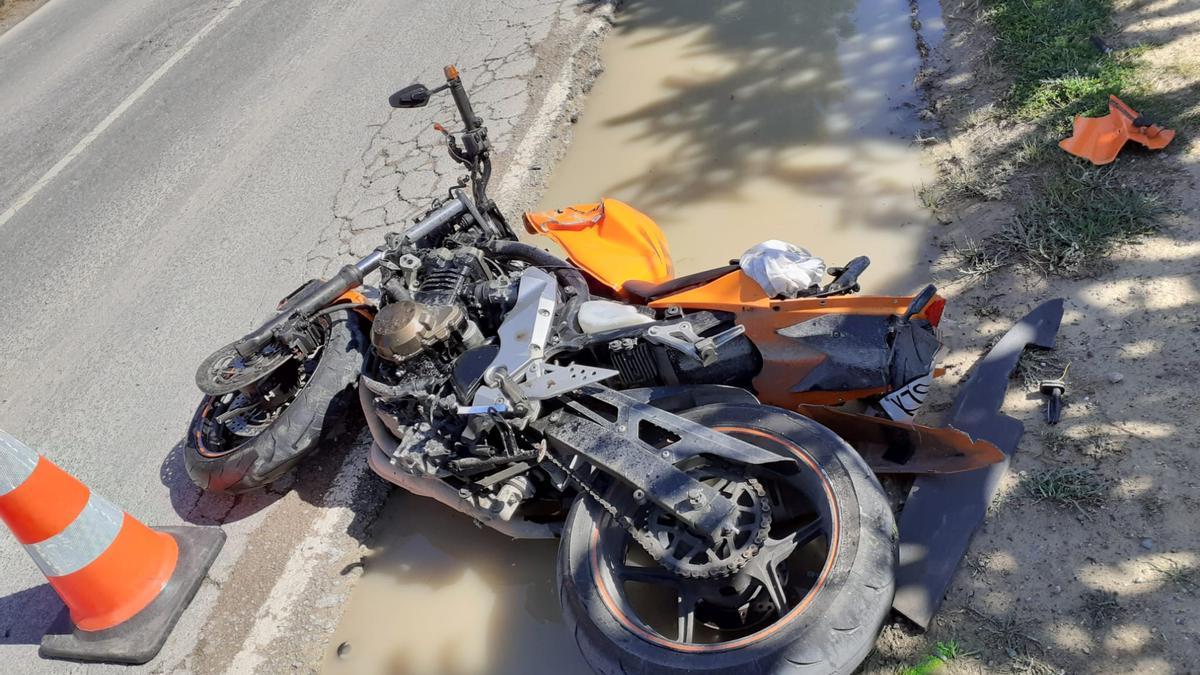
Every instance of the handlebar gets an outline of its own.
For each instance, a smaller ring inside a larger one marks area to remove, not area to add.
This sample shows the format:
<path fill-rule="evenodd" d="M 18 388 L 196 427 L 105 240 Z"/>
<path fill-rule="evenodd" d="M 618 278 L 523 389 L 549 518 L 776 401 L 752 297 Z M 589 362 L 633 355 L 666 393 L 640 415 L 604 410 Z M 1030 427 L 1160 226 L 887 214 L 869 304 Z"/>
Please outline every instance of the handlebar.
<path fill-rule="evenodd" d="M 453 65 L 444 66 L 444 72 L 450 92 L 465 126 L 465 131 L 470 132 L 477 130 L 480 125 L 471 105 L 469 98 L 460 78 L 458 69 Z"/>
<path fill-rule="evenodd" d="M 248 357 L 256 353 L 273 339 L 275 330 L 297 315 L 307 317 L 330 304 L 343 294 L 361 285 L 366 276 L 378 269 L 385 255 L 383 249 L 377 249 L 355 263 L 345 265 L 331 278 L 313 287 L 299 297 L 290 301 L 285 309 L 237 342 L 235 348 L 241 356 Z M 404 231 L 405 236 L 410 240 L 418 240 L 428 235 L 467 212 L 468 208 L 464 200 L 456 199 L 446 203 Z"/>

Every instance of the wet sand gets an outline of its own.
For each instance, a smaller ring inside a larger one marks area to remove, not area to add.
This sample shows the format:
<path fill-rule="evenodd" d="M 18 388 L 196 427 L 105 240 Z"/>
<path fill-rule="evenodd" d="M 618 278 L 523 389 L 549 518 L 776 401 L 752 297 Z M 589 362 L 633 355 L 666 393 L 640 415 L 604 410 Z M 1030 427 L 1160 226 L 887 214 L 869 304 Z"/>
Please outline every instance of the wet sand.
<path fill-rule="evenodd" d="M 804 246 L 834 265 L 865 253 L 875 262 L 862 280 L 866 292 L 910 292 L 926 282 L 922 245 L 929 223 L 915 192 L 931 175 L 910 139 L 918 130 L 918 98 L 910 85 L 919 65 L 906 4 L 879 0 L 836 2 L 658 0 L 630 5 L 604 48 L 607 69 L 593 88 L 567 155 L 557 167 L 541 205 L 546 209 L 607 196 L 625 200 L 657 219 L 669 236 L 678 274 L 722 264 L 763 239 L 779 238 Z M 323 673 L 443 675 L 557 675 L 589 672 L 561 620 L 554 579 L 555 541 L 510 541 L 435 503 L 397 490 L 375 525 L 374 548 L 323 664 Z M 338 658 L 336 648 L 343 640 L 349 645 Z"/>

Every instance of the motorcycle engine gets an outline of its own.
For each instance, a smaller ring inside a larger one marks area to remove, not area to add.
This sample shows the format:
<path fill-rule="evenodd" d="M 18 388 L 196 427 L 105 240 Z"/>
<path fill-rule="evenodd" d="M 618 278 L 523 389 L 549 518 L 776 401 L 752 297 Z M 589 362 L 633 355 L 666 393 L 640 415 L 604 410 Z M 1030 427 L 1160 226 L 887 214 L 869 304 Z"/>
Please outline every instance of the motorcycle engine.
<path fill-rule="evenodd" d="M 388 302 L 380 309 L 372 326 L 371 341 L 374 353 L 383 361 L 400 366 L 396 371 L 399 376 L 418 365 L 409 362 L 419 357 L 430 358 L 447 365 L 457 354 L 482 344 L 484 339 L 477 323 L 469 316 L 473 307 L 466 304 L 475 297 L 473 279 L 481 274 L 482 269 L 477 252 L 472 249 L 439 249 L 427 252 L 420 259 L 410 254 L 402 257 L 396 271 L 385 275 L 384 288 Z"/>
<path fill-rule="evenodd" d="M 370 334 L 372 361 L 364 375 L 364 384 L 376 394 L 376 411 L 400 441 L 393 463 L 416 475 L 443 476 L 445 465 L 463 452 L 464 420 L 451 412 L 467 399 L 462 388 L 476 386 L 486 363 L 475 357 L 496 347 L 487 346 L 484 331 L 494 335 L 496 321 L 502 318 L 516 291 L 516 281 L 500 270 L 482 265 L 480 251 L 470 246 L 414 251 L 394 259 L 383 275 L 384 302 L 373 323 Z"/>
<path fill-rule="evenodd" d="M 401 364 L 416 356 L 432 345 L 444 342 L 455 336 L 468 348 L 475 346 L 483 339 L 476 325 L 468 320 L 461 305 L 457 304 L 433 305 L 413 300 L 400 300 L 387 305 L 378 312 L 371 331 L 371 342 L 376 354 L 382 359 L 395 364 Z"/>

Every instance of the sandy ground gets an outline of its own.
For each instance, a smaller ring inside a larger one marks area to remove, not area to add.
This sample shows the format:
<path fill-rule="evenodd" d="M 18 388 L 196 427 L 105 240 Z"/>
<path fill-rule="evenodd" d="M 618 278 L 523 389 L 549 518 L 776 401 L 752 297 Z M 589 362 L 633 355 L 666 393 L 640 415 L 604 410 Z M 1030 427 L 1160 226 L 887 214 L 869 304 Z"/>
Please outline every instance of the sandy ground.
<path fill-rule="evenodd" d="M 1069 363 L 1069 396 L 1062 424 L 1052 429 L 1041 420 L 1042 397 L 1019 383 L 1011 387 L 1005 409 L 1025 422 L 1027 431 L 989 517 L 974 541 L 931 631 L 922 637 L 900 624 L 887 628 L 865 671 L 880 674 L 917 661 L 939 641 L 956 640 L 966 655 L 953 661 L 945 672 L 1096 673 L 1193 673 L 1200 664 L 1200 534 L 1193 515 L 1200 502 L 1196 448 L 1200 427 L 1193 413 L 1194 389 L 1190 377 L 1200 365 L 1194 345 L 1200 326 L 1200 295 L 1193 280 L 1200 264 L 1196 183 L 1200 173 L 1200 148 L 1185 128 L 1166 153 L 1126 152 L 1117 160 L 1137 167 L 1137 179 L 1164 189 L 1172 211 L 1158 234 L 1121 250 L 1097 270 L 1080 279 L 1048 279 L 1020 269 L 1007 269 L 978 282 L 958 280 L 948 253 L 955 244 L 984 236 L 1009 220 L 1024 194 L 1026 178 L 1018 166 L 988 196 L 951 202 L 938 213 L 943 226 L 931 239 L 944 250 L 942 273 L 951 299 L 944 326 L 952 375 L 961 375 L 1003 329 L 1042 298 L 1065 297 L 1066 309 L 1057 352 L 1035 356 L 1030 368 L 1053 378 Z M 944 2 L 947 39 L 927 60 L 928 105 L 945 126 L 947 139 L 928 151 L 945 168 L 971 170 L 985 161 L 1003 170 L 1031 128 L 1006 121 L 993 105 L 1006 83 L 983 50 L 992 38 L 980 21 L 977 3 Z M 1199 3 L 1162 1 L 1120 3 L 1114 45 L 1146 44 L 1154 93 L 1195 92 L 1200 73 Z M 1028 488 L 1036 477 L 1061 466 L 1093 469 L 1103 491 L 1094 503 L 1075 508 L 1037 499 Z M 959 377 L 951 377 L 941 384 L 949 392 Z"/>
<path fill-rule="evenodd" d="M 18 23 L 44 4 L 48 0 L 0 0 L 0 34 L 2 34 L 10 28 Z"/>

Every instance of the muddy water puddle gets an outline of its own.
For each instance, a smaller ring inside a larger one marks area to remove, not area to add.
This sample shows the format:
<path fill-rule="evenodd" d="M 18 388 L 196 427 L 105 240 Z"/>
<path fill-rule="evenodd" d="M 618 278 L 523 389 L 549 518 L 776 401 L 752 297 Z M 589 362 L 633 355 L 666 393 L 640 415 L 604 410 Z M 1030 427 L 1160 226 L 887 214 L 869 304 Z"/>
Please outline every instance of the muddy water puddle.
<path fill-rule="evenodd" d="M 555 583 L 555 553 L 558 541 L 518 541 L 476 526 L 470 519 L 436 502 L 396 489 L 374 525 L 372 553 L 364 561 L 365 570 L 345 609 L 321 671 L 328 674 L 447 675 L 490 675 L 494 674 L 563 675 L 590 672 L 562 623 Z"/>
<path fill-rule="evenodd" d="M 655 218 L 667 234 L 678 274 L 724 265 L 757 242 L 776 237 L 804 247 L 835 265 L 864 254 L 874 261 L 862 284 L 867 291 L 907 291 L 917 287 L 928 218 L 915 193 L 934 177 L 911 140 L 919 130 L 920 99 L 911 82 L 921 65 L 906 3 L 893 0 L 760 0 L 733 2 L 665 0 L 630 6 L 605 50 L 606 70 L 591 92 L 566 158 L 558 165 L 542 202 L 544 209 L 615 196 Z M 923 32 L 933 38 L 936 18 L 930 17 Z"/>
<path fill-rule="evenodd" d="M 928 221 L 915 192 L 933 177 L 910 140 L 920 131 L 920 102 L 911 82 L 919 67 L 907 4 L 893 0 L 752 0 L 654 0 L 627 5 L 604 49 L 606 72 L 596 81 L 566 157 L 559 164 L 542 202 L 544 209 L 611 196 L 627 201 L 657 220 L 668 235 L 678 274 L 724 264 L 758 241 L 777 237 L 804 246 L 834 265 L 867 254 L 874 263 L 862 279 L 866 292 L 906 292 L 924 284 Z M 557 675 L 589 672 L 560 618 L 554 575 L 556 541 L 511 541 L 434 502 L 397 490 L 377 521 L 365 573 L 349 601 L 322 668 L 325 673 L 444 675 Z M 933 40 L 936 26 L 925 14 L 926 38 Z"/>

